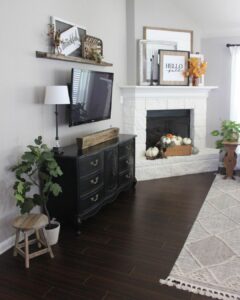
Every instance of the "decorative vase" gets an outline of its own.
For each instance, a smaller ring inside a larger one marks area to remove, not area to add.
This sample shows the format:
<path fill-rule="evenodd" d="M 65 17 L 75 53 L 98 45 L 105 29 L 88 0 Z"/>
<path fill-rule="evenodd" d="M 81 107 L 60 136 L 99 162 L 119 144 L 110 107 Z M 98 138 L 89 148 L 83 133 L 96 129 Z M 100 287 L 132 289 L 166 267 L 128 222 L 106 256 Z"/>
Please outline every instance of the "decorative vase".
<path fill-rule="evenodd" d="M 195 76 L 192 76 L 192 86 L 198 86 L 199 82 L 199 78 Z"/>
<path fill-rule="evenodd" d="M 57 244 L 59 236 L 60 228 L 60 223 L 54 220 L 55 221 L 51 221 L 50 224 L 54 226 L 51 226 L 51 228 L 46 228 L 48 227 L 45 228 L 46 230 L 47 239 L 50 246 Z"/>

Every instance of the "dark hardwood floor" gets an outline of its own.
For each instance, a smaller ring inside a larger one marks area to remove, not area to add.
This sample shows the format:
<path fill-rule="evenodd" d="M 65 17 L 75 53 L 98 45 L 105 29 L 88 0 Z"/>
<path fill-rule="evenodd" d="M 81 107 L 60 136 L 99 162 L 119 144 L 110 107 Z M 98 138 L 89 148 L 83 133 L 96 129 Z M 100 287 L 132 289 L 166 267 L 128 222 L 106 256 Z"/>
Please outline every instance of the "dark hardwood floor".
<path fill-rule="evenodd" d="M 123 194 L 113 203 L 105 207 L 94 217 L 84 222 L 81 236 L 77 237 L 71 229 L 62 229 L 59 244 L 53 247 L 55 258 L 51 259 L 46 255 L 36 258 L 30 262 L 30 269 L 26 271 L 22 257 L 13 258 L 11 250 L 0 256 L 0 300 L 56 299 L 113 300 L 202 300 L 210 298 L 195 295 L 159 284 L 159 279 L 164 278 L 168 275 L 184 243 L 214 178 L 214 174 L 210 173 L 200 174 L 142 182 L 137 183 L 136 189 Z"/>

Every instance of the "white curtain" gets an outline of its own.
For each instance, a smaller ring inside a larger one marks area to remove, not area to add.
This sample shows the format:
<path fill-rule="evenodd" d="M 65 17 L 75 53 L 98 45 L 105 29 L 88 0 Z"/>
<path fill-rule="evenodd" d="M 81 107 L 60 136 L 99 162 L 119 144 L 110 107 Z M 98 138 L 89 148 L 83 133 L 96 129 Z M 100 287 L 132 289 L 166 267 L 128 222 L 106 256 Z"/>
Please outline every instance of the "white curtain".
<path fill-rule="evenodd" d="M 238 46 L 231 46 L 230 49 L 232 59 L 231 66 L 231 90 L 230 109 L 230 119 L 234 121 L 240 122 L 240 47 Z M 238 170 L 240 167 L 240 147 L 238 147 L 237 151 L 238 155 L 238 159 L 237 166 Z"/>
<path fill-rule="evenodd" d="M 240 122 L 240 47 L 238 46 L 232 46 L 234 47 L 230 47 L 231 57 L 232 55 L 231 72 L 231 93 L 230 112 L 230 119 L 236 121 Z"/>

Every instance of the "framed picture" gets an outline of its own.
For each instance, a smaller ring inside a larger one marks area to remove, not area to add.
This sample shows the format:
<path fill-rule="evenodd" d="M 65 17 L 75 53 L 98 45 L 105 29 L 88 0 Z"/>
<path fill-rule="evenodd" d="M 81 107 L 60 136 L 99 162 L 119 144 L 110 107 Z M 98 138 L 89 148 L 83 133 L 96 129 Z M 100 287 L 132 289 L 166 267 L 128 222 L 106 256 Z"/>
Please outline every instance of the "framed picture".
<path fill-rule="evenodd" d="M 61 19 L 53 16 L 51 18 L 51 23 L 54 27 L 54 31 L 59 33 L 60 44 L 58 48 L 58 52 L 63 55 L 69 56 L 82 57 L 82 42 L 84 39 L 86 35 L 86 28 L 67 21 Z"/>
<path fill-rule="evenodd" d="M 83 42 L 82 47 L 82 54 L 83 58 L 92 59 L 92 51 L 96 52 L 97 53 L 102 57 L 103 55 L 103 44 L 102 40 L 96 37 L 92 36 L 86 35 L 82 42 Z"/>
<path fill-rule="evenodd" d="M 171 29 L 167 28 L 149 27 L 145 26 L 143 30 L 143 38 L 147 40 L 156 40 L 168 42 L 173 42 L 177 44 L 177 50 L 194 52 L 193 51 L 193 31 L 191 30 L 187 30 Z"/>
<path fill-rule="evenodd" d="M 142 85 L 149 85 L 151 82 L 156 85 L 158 84 L 158 63 L 159 65 L 158 58 L 158 53 L 159 49 L 177 50 L 177 43 L 173 42 L 159 41 L 143 40 L 139 40 L 139 84 Z"/>
<path fill-rule="evenodd" d="M 198 58 L 200 63 L 204 62 L 204 55 L 199 53 L 191 53 L 190 56 L 190 58 Z M 202 75 L 199 79 L 198 85 L 200 86 L 204 86 L 205 82 L 205 75 Z"/>
<path fill-rule="evenodd" d="M 159 85 L 174 86 L 188 86 L 189 84 L 189 78 L 184 75 L 184 73 L 188 68 L 188 61 L 190 56 L 190 52 L 188 51 L 183 51 L 163 50 L 159 50 Z"/>

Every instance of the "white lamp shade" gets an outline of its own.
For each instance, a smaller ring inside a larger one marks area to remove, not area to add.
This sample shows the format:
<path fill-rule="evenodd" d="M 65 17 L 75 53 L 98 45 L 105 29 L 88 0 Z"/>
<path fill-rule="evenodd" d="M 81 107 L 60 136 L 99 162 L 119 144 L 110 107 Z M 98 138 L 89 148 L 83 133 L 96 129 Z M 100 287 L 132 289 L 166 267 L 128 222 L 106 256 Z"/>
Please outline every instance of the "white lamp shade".
<path fill-rule="evenodd" d="M 44 104 L 56 105 L 69 104 L 70 102 L 68 90 L 67 86 L 48 86 L 46 88 Z"/>

